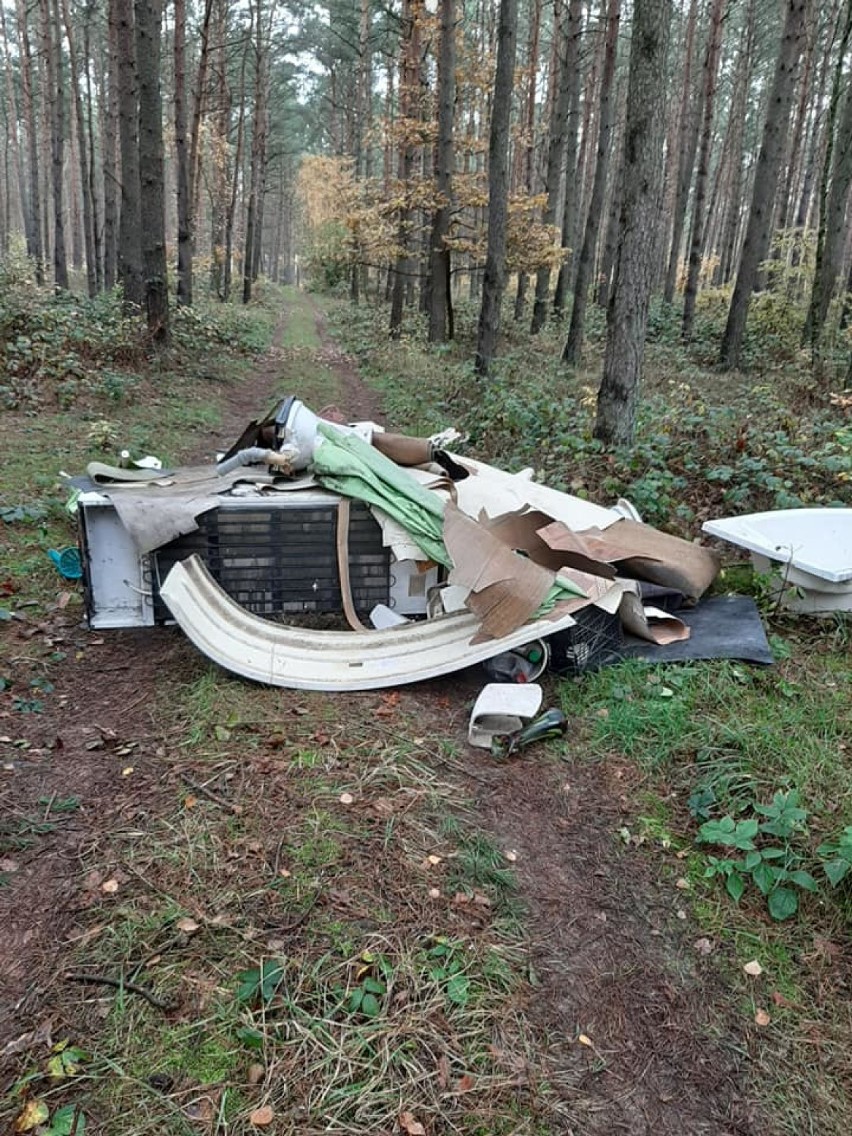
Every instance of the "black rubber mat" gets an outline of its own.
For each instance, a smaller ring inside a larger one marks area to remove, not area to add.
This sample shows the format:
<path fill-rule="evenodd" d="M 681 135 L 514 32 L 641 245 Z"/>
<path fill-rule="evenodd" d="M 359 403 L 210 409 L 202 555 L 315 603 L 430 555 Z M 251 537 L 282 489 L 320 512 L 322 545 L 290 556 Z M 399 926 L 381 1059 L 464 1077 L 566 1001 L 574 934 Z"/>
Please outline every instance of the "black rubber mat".
<path fill-rule="evenodd" d="M 711 597 L 703 600 L 693 608 L 681 608 L 675 614 L 690 627 L 691 633 L 688 640 L 664 646 L 657 646 L 631 636 L 626 637 L 624 656 L 658 662 L 717 659 L 737 659 L 770 666 L 774 661 L 760 615 L 753 599 L 746 596 L 730 595 Z"/>

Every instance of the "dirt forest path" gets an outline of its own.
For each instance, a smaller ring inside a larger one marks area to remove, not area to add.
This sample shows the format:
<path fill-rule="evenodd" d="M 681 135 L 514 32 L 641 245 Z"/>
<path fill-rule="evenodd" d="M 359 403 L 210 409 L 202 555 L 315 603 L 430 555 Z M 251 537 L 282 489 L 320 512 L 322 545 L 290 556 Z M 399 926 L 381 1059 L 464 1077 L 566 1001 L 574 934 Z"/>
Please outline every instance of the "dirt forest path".
<path fill-rule="evenodd" d="M 546 759 L 536 749 L 502 766 L 464 744 L 468 707 L 483 679 L 474 671 L 399 692 L 393 705 L 402 731 L 443 742 L 458 754 L 470 819 L 504 848 L 514 848 L 531 987 L 522 1004 L 537 1039 L 537 1053 L 516 1058 L 518 1084 L 529 1085 L 533 1065 L 562 1103 L 565 1123 L 534 1130 L 597 1136 L 769 1136 L 773 1126 L 750 1109 L 742 1085 L 751 1042 L 734 1027 L 721 1032 L 712 967 L 694 944 L 699 935 L 673 882 L 657 880 L 646 859 L 620 844 L 617 835 L 636 773 L 625 761 L 591 765 L 567 743 L 563 760 Z M 51 674 L 55 689 L 43 713 L 29 716 L 0 789 L 0 813 L 21 844 L 2 867 L 6 886 L 0 888 L 0 1055 L 11 1062 L 37 1030 L 72 1029 L 68 960 L 108 925 L 91 915 L 111 890 L 157 887 L 130 855 L 116 859 L 116 832 L 132 840 L 173 812 L 178 794 L 198 784 L 192 750 L 171 751 L 173 721 L 162 721 L 152 691 L 179 688 L 203 670 L 195 650 L 176 632 L 129 631 L 94 635 L 60 610 L 38 630 L 26 629 L 15 649 L 25 657 L 32 639 L 45 640 L 65 658 Z M 354 418 L 380 416 L 379 402 L 329 336 L 324 314 L 313 298 L 299 294 L 281 315 L 272 344 L 247 381 L 226 390 L 220 427 L 187 447 L 187 460 L 206 460 L 279 396 L 292 392 L 319 411 L 318 397 Z M 329 733 L 342 726 L 368 738 L 376 713 L 355 695 L 317 698 Z M 281 704 L 281 692 L 270 691 L 269 703 Z"/>

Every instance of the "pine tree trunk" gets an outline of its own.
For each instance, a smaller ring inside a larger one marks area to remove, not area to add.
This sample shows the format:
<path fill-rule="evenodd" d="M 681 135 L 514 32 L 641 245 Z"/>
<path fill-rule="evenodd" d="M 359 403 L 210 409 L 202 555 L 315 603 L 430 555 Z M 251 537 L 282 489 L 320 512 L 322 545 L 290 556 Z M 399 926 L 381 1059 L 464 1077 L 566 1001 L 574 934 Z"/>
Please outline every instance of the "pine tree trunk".
<path fill-rule="evenodd" d="M 26 232 L 28 254 L 34 262 L 36 281 L 41 286 L 44 282 L 44 252 L 42 208 L 41 177 L 33 84 L 33 65 L 26 4 L 24 0 L 16 0 L 16 9 L 20 50 L 22 106 L 27 138 L 29 189 Z"/>
<path fill-rule="evenodd" d="M 594 268 L 595 256 L 601 224 L 608 171 L 614 110 L 614 97 L 613 84 L 616 61 L 618 30 L 620 18 L 620 0 L 609 0 L 606 21 L 606 44 L 600 91 L 599 130 L 595 174 L 582 247 L 578 264 L 569 332 L 562 356 L 563 362 L 570 365 L 579 364 L 582 354 L 585 319 L 589 288 Z"/>
<path fill-rule="evenodd" d="M 106 57 L 102 72 L 101 92 L 102 98 L 103 170 L 104 226 L 104 287 L 108 290 L 113 288 L 120 278 L 118 260 L 120 217 L 120 186 L 118 160 L 120 128 L 119 99 L 118 26 L 117 5 L 109 1 L 108 11 Z"/>
<path fill-rule="evenodd" d="M 452 300 L 450 287 L 451 277 L 451 264 L 450 251 L 445 242 L 449 232 L 452 204 L 452 179 L 455 159 L 454 154 L 453 127 L 455 92 L 455 0 L 440 0 L 441 34 L 438 67 L 438 133 L 435 161 L 435 185 L 440 203 L 433 216 L 430 251 L 429 340 L 433 343 L 446 341 Z"/>
<path fill-rule="evenodd" d="M 556 223 L 562 176 L 562 170 L 568 139 L 568 124 L 572 92 L 577 82 L 579 47 L 583 6 L 582 0 L 570 0 L 566 20 L 559 20 L 558 75 L 552 116 L 550 122 L 547 164 L 545 178 L 546 205 L 542 217 L 543 224 L 552 226 Z M 531 327 L 531 334 L 537 334 L 546 321 L 550 287 L 551 271 L 550 266 L 538 269 Z M 573 181 L 573 172 L 568 181 Z M 574 123 L 576 139 L 576 117 Z"/>
<path fill-rule="evenodd" d="M 508 189 L 508 155 L 512 88 L 516 49 L 518 10 L 517 0 L 500 0 L 496 68 L 489 148 L 489 203 L 487 249 L 478 330 L 475 370 L 480 377 L 486 377 L 495 353 L 500 329 L 500 311 L 506 276 L 506 244 Z"/>
<path fill-rule="evenodd" d="M 88 146 L 87 168 L 88 174 L 88 197 L 91 213 L 92 252 L 94 263 L 95 293 L 101 292 L 103 286 L 103 269 L 102 246 L 97 189 L 96 136 L 94 125 L 94 101 L 92 91 L 92 67 L 85 67 L 86 91 L 86 115 Z M 83 31 L 83 55 L 86 60 L 92 59 L 91 40 L 90 11 L 87 11 Z"/>
<path fill-rule="evenodd" d="M 54 284 L 57 291 L 67 291 L 69 286 L 66 253 L 63 203 L 65 131 L 65 89 L 59 61 L 61 37 L 59 7 L 58 0 L 41 0 L 41 13 L 43 54 L 47 83 L 46 97 L 50 118 L 50 143 L 53 216 L 53 252 Z"/>
<path fill-rule="evenodd" d="M 189 178 L 190 174 L 187 131 L 186 84 L 186 9 L 185 0 L 174 0 L 174 122 L 177 177 L 177 305 L 192 305 L 192 231 L 191 208 L 192 195 Z"/>
<path fill-rule="evenodd" d="M 123 287 L 125 308 L 130 311 L 141 308 L 144 300 L 142 257 L 141 186 L 139 164 L 139 109 L 133 0 L 110 0 L 115 8 L 116 17 L 118 80 L 119 130 L 121 203 L 118 242 L 118 277 Z"/>
<path fill-rule="evenodd" d="M 143 299 L 149 333 L 156 344 L 167 344 L 170 334 L 165 233 L 164 158 L 160 72 L 163 0 L 135 0 L 135 25 L 139 94 L 138 114 L 139 120 L 138 142 L 141 196 L 141 242 L 143 277 Z"/>
<path fill-rule="evenodd" d="M 582 167 L 578 162 L 578 138 L 580 119 L 581 76 L 580 47 L 582 16 L 582 6 L 575 12 L 575 22 L 569 14 L 569 36 L 574 40 L 572 72 L 570 79 L 570 90 L 564 159 L 565 172 L 564 195 L 561 221 L 560 242 L 563 258 L 558 269 L 553 301 L 553 317 L 561 317 L 564 309 L 565 296 L 576 265 L 575 248 L 578 216 L 581 204 Z"/>
<path fill-rule="evenodd" d="M 692 213 L 692 220 L 687 277 L 684 294 L 684 306 L 682 322 L 682 336 L 686 341 L 690 338 L 693 324 L 705 235 L 705 211 L 704 207 L 709 174 L 719 60 L 721 51 L 722 27 L 727 0 L 712 0 L 707 47 L 704 60 L 704 85 L 701 135 Z"/>
<path fill-rule="evenodd" d="M 843 31 L 836 66 L 827 124 L 827 140 L 820 194 L 821 205 L 812 293 L 803 332 L 803 344 L 808 344 L 816 355 L 840 269 L 843 243 L 846 232 L 844 222 L 852 177 L 852 90 L 844 79 L 844 69 L 852 28 L 852 0 L 848 0 Z"/>
<path fill-rule="evenodd" d="M 719 269 L 714 279 L 717 284 L 726 283 L 733 275 L 741 213 L 740 208 L 743 192 L 744 168 L 743 143 L 748 96 L 754 62 L 756 0 L 749 0 L 745 21 L 745 26 L 735 68 L 734 87 L 725 140 L 730 162 L 730 173 L 722 231 Z"/>
<path fill-rule="evenodd" d="M 695 34 L 697 15 L 697 0 L 691 0 L 685 35 L 685 60 L 681 100 L 676 185 L 670 251 L 664 289 L 664 302 L 670 304 L 673 300 L 681 251 L 681 246 L 699 131 L 699 117 L 692 74 L 693 68 Z"/>
<path fill-rule="evenodd" d="M 595 436 L 607 446 L 629 445 L 634 435 L 650 294 L 656 269 L 665 120 L 667 55 L 671 20 L 671 0 L 635 0 L 632 30 L 622 180 L 622 198 L 614 284 L 608 310 L 607 338 L 602 379 L 598 395 Z"/>
<path fill-rule="evenodd" d="M 0 32 L 3 42 L 3 58 L 5 66 L 5 89 L 8 124 L 8 151 L 10 151 L 15 172 L 21 219 L 25 234 L 29 233 L 30 220 L 28 216 L 27 189 L 24 170 L 18 140 L 18 128 L 19 114 L 17 94 L 13 80 L 13 68 L 10 56 L 8 33 L 4 8 L 0 3 Z M 7 236 L 12 223 L 11 208 L 8 212 Z"/>
<path fill-rule="evenodd" d="M 785 23 L 764 126 L 762 143 L 755 171 L 754 189 L 740 264 L 720 351 L 720 364 L 732 369 L 739 365 L 743 339 L 751 296 L 756 283 L 760 264 L 765 259 L 770 245 L 772 216 L 781 163 L 783 159 L 808 8 L 810 0 L 787 0 Z"/>
<path fill-rule="evenodd" d="M 524 139 L 522 155 L 523 171 L 522 184 L 527 195 L 532 195 L 534 190 L 534 178 L 536 90 L 541 16 L 541 0 L 533 0 L 527 52 L 527 68 L 524 117 Z M 527 273 L 522 270 L 518 272 L 514 312 L 514 321 L 520 321 L 523 317 L 529 278 Z"/>
<path fill-rule="evenodd" d="M 256 24 L 254 54 L 254 73 L 255 83 L 252 122 L 252 142 L 250 156 L 249 194 L 246 221 L 243 268 L 243 285 L 242 300 L 244 304 L 249 303 L 252 295 L 252 286 L 258 275 L 260 254 L 260 240 L 262 232 L 262 200 L 265 179 L 269 64 L 269 45 L 263 19 L 261 0 L 256 0 Z"/>
<path fill-rule="evenodd" d="M 403 310 L 415 270 L 412 248 L 411 226 L 412 222 L 411 209 L 408 199 L 415 157 L 414 146 L 410 139 L 411 125 L 417 114 L 416 90 L 419 80 L 420 54 L 420 34 L 419 19 L 424 0 L 403 0 L 402 13 L 400 76 L 399 86 L 400 116 L 405 137 L 399 144 L 397 177 L 399 182 L 398 192 L 404 203 L 399 207 L 396 238 L 398 251 L 393 271 L 389 335 L 397 339 L 401 333 Z"/>
<path fill-rule="evenodd" d="M 63 17 L 68 45 L 71 86 L 78 141 L 78 157 L 80 168 L 81 187 L 83 207 L 83 223 L 88 294 L 92 298 L 97 292 L 97 257 L 95 247 L 93 205 L 83 106 L 79 86 L 79 72 L 75 39 L 67 0 L 62 0 Z"/>

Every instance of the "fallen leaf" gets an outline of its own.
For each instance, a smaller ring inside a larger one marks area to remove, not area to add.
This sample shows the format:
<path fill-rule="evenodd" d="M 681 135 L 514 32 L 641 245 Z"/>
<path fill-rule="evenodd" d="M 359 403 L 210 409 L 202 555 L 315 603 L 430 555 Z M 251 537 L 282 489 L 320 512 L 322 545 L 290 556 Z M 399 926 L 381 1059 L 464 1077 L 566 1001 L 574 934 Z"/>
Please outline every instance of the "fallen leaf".
<path fill-rule="evenodd" d="M 179 930 L 187 934 L 192 934 L 199 929 L 199 924 L 191 918 L 187 917 L 183 917 L 177 921 L 176 925 Z"/>
<path fill-rule="evenodd" d="M 27 1132 L 45 1123 L 49 1117 L 49 1109 L 46 1103 L 37 1097 L 27 1102 L 15 1122 L 15 1132 Z"/>
<path fill-rule="evenodd" d="M 763 968 L 757 960 L 753 960 L 743 965 L 743 971 L 748 975 L 752 977 L 759 977 L 763 972 Z"/>
<path fill-rule="evenodd" d="M 253 1126 L 260 1127 L 268 1126 L 272 1122 L 274 1115 L 273 1109 L 268 1104 L 252 1111 L 249 1116 L 249 1121 Z"/>
<path fill-rule="evenodd" d="M 257 1085 L 262 1081 L 265 1075 L 265 1068 L 263 1064 L 259 1063 L 252 1063 L 249 1067 L 247 1073 L 247 1080 L 249 1085 Z"/>
<path fill-rule="evenodd" d="M 105 881 L 101 884 L 101 890 L 108 894 L 115 894 L 119 889 L 118 879 L 112 878 Z"/>
<path fill-rule="evenodd" d="M 792 1008 L 794 1004 L 779 991 L 772 992 L 772 1000 L 775 1005 L 780 1008 Z"/>
<path fill-rule="evenodd" d="M 339 799 L 340 803 L 346 806 L 353 804 L 354 800 L 353 795 L 347 792 L 345 792 L 340 795 Z"/>
<path fill-rule="evenodd" d="M 579 1034 L 577 1040 L 578 1042 L 583 1045 L 590 1048 L 594 1048 L 592 1040 L 588 1036 L 584 1034 Z"/>
<path fill-rule="evenodd" d="M 706 956 L 712 953 L 714 946 L 710 939 L 706 938 L 700 938 L 694 942 L 694 949 L 700 954 Z"/>
<path fill-rule="evenodd" d="M 763 1009 L 758 1009 L 755 1014 L 754 1019 L 756 1025 L 760 1027 L 768 1026 L 771 1022 L 771 1018 L 767 1011 Z"/>
<path fill-rule="evenodd" d="M 423 1125 L 417 1121 L 413 1113 L 409 1112 L 402 1112 L 398 1118 L 400 1127 L 410 1136 L 425 1136 L 426 1131 Z"/>
<path fill-rule="evenodd" d="M 470 1074 L 465 1074 L 456 1082 L 456 1091 L 460 1093 L 467 1092 L 473 1089 L 475 1082 L 473 1076 Z"/>
<path fill-rule="evenodd" d="M 281 868 L 279 871 L 279 877 L 286 879 L 291 877 L 292 873 L 289 869 L 285 868 Z"/>
<path fill-rule="evenodd" d="M 7 1058 L 26 1051 L 32 1048 L 44 1046 L 51 1047 L 51 1041 L 52 1019 L 48 1019 L 36 1029 L 23 1034 L 7 1043 L 0 1052 L 0 1058 Z"/>

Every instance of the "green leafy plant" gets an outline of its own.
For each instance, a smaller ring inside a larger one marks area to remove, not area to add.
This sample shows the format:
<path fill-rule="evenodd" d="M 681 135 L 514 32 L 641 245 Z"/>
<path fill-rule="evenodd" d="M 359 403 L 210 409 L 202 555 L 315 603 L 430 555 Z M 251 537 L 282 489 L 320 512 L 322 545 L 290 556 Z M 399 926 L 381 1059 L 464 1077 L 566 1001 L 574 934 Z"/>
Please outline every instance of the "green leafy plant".
<path fill-rule="evenodd" d="M 459 1008 L 463 1008 L 467 1005 L 470 995 L 470 980 L 464 972 L 464 961 L 460 956 L 461 944 L 442 936 L 437 939 L 427 952 L 429 978 L 443 986 L 445 995 L 448 1001 Z"/>
<path fill-rule="evenodd" d="M 382 999 L 388 994 L 388 982 L 393 975 L 393 967 L 389 960 L 382 955 L 377 955 L 370 951 L 364 951 L 359 957 L 359 963 L 355 977 L 357 985 L 351 989 L 346 1005 L 348 1012 L 353 1015 L 360 1014 L 370 1019 L 375 1019 L 382 1013 Z"/>
<path fill-rule="evenodd" d="M 852 873 L 852 824 L 845 827 L 839 838 L 835 841 L 831 841 L 821 844 L 817 850 L 822 862 L 822 868 L 832 887 L 837 887 L 848 876 Z"/>
<path fill-rule="evenodd" d="M 722 846 L 744 853 L 741 859 L 709 857 L 705 877 L 723 876 L 728 893 L 735 902 L 740 902 L 749 878 L 765 898 L 771 917 L 779 922 L 796 914 L 799 904 L 798 889 L 814 892 L 818 890 L 817 882 L 812 875 L 801 867 L 802 857 L 791 845 L 791 840 L 802 831 L 809 812 L 800 806 L 797 790 L 777 791 L 769 805 L 755 804 L 754 809 L 759 815 L 737 821 L 730 815 L 707 821 L 700 826 L 698 842 Z M 784 842 L 780 845 L 767 841 L 772 837 Z"/>
<path fill-rule="evenodd" d="M 239 983 L 236 996 L 238 1001 L 245 1004 L 268 1004 L 274 997 L 285 976 L 286 964 L 280 960 L 272 959 L 267 959 L 259 966 L 241 972 L 236 976 Z"/>

